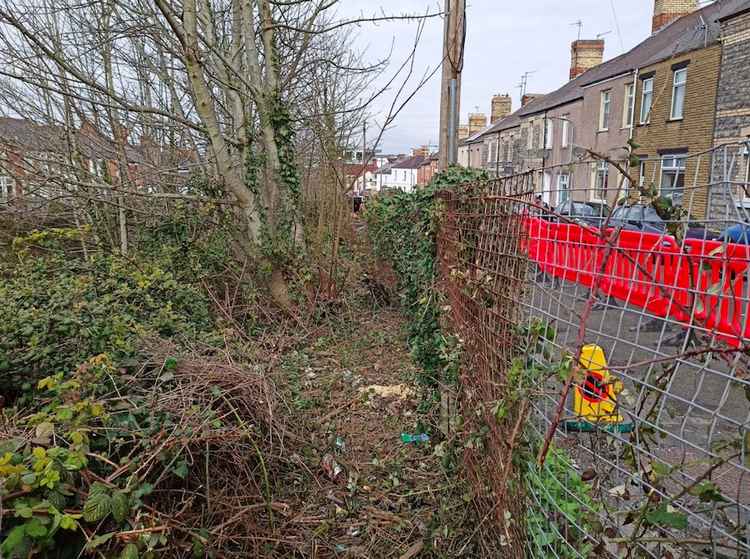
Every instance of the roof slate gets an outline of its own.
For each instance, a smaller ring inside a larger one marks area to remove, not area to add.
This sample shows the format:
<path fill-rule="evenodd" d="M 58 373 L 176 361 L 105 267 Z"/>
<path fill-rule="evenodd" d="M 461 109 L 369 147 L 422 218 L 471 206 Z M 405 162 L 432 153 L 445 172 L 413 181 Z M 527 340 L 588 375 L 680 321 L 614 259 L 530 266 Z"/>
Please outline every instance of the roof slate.
<path fill-rule="evenodd" d="M 17 145 L 29 151 L 37 152 L 44 151 L 55 153 L 63 153 L 67 146 L 67 137 L 64 128 L 56 125 L 40 124 L 30 120 L 7 117 L 0 117 L 0 142 Z M 92 129 L 81 129 L 77 131 L 77 139 L 80 150 L 87 157 L 94 159 L 106 159 L 115 160 L 119 158 L 117 145 Z M 144 160 L 143 156 L 135 147 L 128 144 L 124 147 L 128 163 L 142 163 Z"/>
<path fill-rule="evenodd" d="M 390 166 L 395 169 L 418 169 L 419 167 L 425 159 L 425 157 L 421 155 L 416 155 L 397 162 Z"/>

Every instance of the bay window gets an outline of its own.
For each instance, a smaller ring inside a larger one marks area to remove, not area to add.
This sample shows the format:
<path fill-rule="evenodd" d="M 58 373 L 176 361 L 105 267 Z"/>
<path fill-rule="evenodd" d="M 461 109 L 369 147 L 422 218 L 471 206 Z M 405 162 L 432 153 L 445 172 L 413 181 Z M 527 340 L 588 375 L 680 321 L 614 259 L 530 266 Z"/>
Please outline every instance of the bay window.
<path fill-rule="evenodd" d="M 554 129 L 552 120 L 548 119 L 545 119 L 544 134 L 545 134 L 544 145 L 544 149 L 552 149 L 553 145 L 553 137 Z"/>

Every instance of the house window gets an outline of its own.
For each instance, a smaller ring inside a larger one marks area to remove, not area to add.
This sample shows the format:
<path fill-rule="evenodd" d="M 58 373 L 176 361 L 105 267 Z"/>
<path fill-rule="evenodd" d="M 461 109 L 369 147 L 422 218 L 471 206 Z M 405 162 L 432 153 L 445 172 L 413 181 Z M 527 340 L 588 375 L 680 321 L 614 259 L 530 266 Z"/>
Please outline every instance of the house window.
<path fill-rule="evenodd" d="M 600 113 L 599 130 L 604 131 L 608 130 L 609 126 L 609 122 L 611 109 L 611 91 L 602 91 L 601 94 Z"/>
<path fill-rule="evenodd" d="M 623 117 L 623 128 L 627 128 L 631 126 L 633 122 L 633 118 L 635 99 L 635 85 L 631 83 L 626 85 L 625 89 L 625 93 Z"/>
<path fill-rule="evenodd" d="M 650 78 L 643 80 L 642 91 L 642 96 L 640 114 L 640 124 L 647 124 L 650 120 L 650 116 L 653 99 L 654 78 Z"/>
<path fill-rule="evenodd" d="M 554 129 L 552 120 L 548 119 L 545 119 L 545 123 L 544 130 L 545 136 L 544 145 L 545 149 L 552 149 L 553 145 L 553 139 Z"/>
<path fill-rule="evenodd" d="M 595 178 L 593 196 L 596 200 L 606 200 L 608 191 L 609 169 L 609 165 L 607 161 L 601 161 L 596 164 L 595 171 Z"/>
<path fill-rule="evenodd" d="M 570 199 L 569 186 L 569 174 L 563 173 L 558 176 L 558 203 L 563 203 Z"/>
<path fill-rule="evenodd" d="M 644 187 L 646 179 L 646 161 L 642 159 L 639 163 L 639 186 L 641 189 Z"/>
<path fill-rule="evenodd" d="M 494 163 L 497 159 L 497 146 L 496 142 L 492 141 L 490 143 L 489 161 Z"/>
<path fill-rule="evenodd" d="M 0 152 L 0 202 L 6 202 L 13 197 L 13 191 L 15 182 L 8 169 L 7 164 L 7 156 L 5 152 Z"/>
<path fill-rule="evenodd" d="M 511 136 L 508 143 L 508 150 L 507 161 L 513 161 L 514 155 L 514 142 L 515 140 L 514 136 Z"/>
<path fill-rule="evenodd" d="M 669 155 L 662 158 L 662 165 L 660 186 L 661 196 L 671 199 L 673 203 L 677 204 L 681 202 L 684 186 L 685 166 L 686 160 L 684 156 Z"/>
<path fill-rule="evenodd" d="M 545 203 L 549 204 L 551 200 L 552 176 L 550 172 L 544 172 L 543 177 L 543 183 L 542 198 Z"/>
<path fill-rule="evenodd" d="M 683 118 L 686 89 L 687 77 L 687 68 L 674 71 L 672 97 L 671 114 L 670 118 L 673 120 L 678 120 Z"/>
<path fill-rule="evenodd" d="M 6 202 L 13 197 L 13 190 L 15 182 L 13 178 L 6 174 L 4 170 L 0 170 L 0 202 Z"/>
<path fill-rule="evenodd" d="M 569 121 L 564 117 L 562 121 L 562 136 L 561 145 L 563 148 L 568 147 L 569 143 Z"/>

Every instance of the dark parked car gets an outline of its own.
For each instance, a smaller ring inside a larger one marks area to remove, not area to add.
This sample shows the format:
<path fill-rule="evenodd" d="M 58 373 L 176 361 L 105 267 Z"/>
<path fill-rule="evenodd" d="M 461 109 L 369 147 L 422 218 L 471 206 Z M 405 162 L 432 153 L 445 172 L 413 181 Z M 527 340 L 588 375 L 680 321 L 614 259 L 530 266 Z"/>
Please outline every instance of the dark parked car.
<path fill-rule="evenodd" d="M 574 221 L 581 222 L 587 225 L 595 227 L 599 227 L 610 213 L 609 207 L 605 204 L 590 202 L 582 202 L 570 200 L 566 200 L 559 205 L 556 210 L 558 214 Z"/>
<path fill-rule="evenodd" d="M 661 218 L 654 207 L 650 205 L 638 203 L 631 205 L 617 207 L 612 213 L 609 223 L 611 227 L 620 227 L 626 230 L 632 230 L 650 233 L 663 234 L 668 233 L 667 223 Z M 719 237 L 719 233 L 707 229 L 701 224 L 690 218 L 685 237 L 694 239 L 713 240 Z"/>

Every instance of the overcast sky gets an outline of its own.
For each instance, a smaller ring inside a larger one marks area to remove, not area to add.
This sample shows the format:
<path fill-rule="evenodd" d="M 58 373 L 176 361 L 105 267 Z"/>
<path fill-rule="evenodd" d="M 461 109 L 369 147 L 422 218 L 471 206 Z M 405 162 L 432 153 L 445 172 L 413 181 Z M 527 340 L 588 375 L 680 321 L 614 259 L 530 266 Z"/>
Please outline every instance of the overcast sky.
<path fill-rule="evenodd" d="M 489 114 L 491 97 L 498 92 L 512 95 L 514 110 L 520 106 L 519 83 L 523 72 L 534 71 L 529 78 L 528 92 L 539 93 L 552 91 L 567 82 L 570 63 L 570 43 L 577 38 L 578 28 L 571 24 L 579 19 L 583 22 L 582 39 L 592 39 L 602 32 L 606 41 L 605 60 L 614 57 L 631 48 L 650 34 L 653 0 L 467 0 L 467 37 L 461 112 L 464 123 L 468 113 L 477 110 Z M 403 153 L 414 147 L 428 143 L 437 144 L 438 137 L 440 74 L 439 70 L 426 87 L 409 103 L 385 136 L 380 148 L 387 153 Z M 409 53 L 413 44 L 416 28 L 415 23 L 393 22 L 385 24 L 362 26 L 357 42 L 360 46 L 367 49 L 367 59 L 373 60 L 386 55 L 395 41 L 392 65 L 397 67 Z M 388 13 L 438 11 L 445 0 L 366 0 L 342 0 L 341 16 L 371 15 L 381 7 Z M 415 73 L 419 75 L 439 64 L 441 56 L 443 25 L 442 19 L 436 18 L 427 22 L 417 55 Z M 377 102 L 373 112 L 375 117 L 389 105 L 395 91 Z"/>

